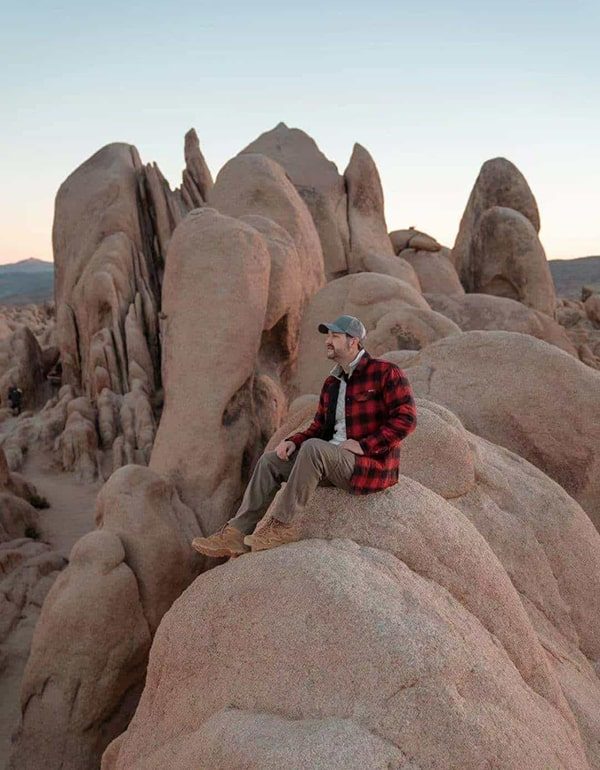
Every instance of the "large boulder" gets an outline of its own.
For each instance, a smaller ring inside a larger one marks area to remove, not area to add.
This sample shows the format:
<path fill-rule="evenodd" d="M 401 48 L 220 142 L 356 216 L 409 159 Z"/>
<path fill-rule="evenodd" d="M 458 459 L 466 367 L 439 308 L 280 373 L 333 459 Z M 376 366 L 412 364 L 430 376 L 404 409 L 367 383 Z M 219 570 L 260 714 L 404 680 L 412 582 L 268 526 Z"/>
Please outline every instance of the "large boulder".
<path fill-rule="evenodd" d="M 311 753 L 303 749 L 303 768 L 327 768 L 345 729 L 353 744 L 372 736 L 362 750 L 333 767 L 401 767 L 407 754 L 416 766 L 477 768 L 486 757 L 507 768 L 586 767 L 585 754 L 574 729 L 552 704 L 524 686 L 512 662 L 471 614 L 439 585 L 414 572 L 391 553 L 345 540 L 311 540 L 211 571 L 171 609 L 157 636 L 145 692 L 129 732 L 106 755 L 102 770 L 157 770 L 168 763 L 180 769 L 197 767 L 197 757 L 210 752 L 211 767 L 220 770 L 238 767 L 277 768 L 297 762 L 295 730 L 310 735 Z M 263 714 L 276 714 L 283 719 L 256 738 Z M 217 738 L 228 726 L 234 732 L 217 749 Z M 256 638 L 268 655 L 256 655 Z M 255 618 L 251 627 L 240 621 L 243 616 Z M 208 677 L 215 684 L 208 690 L 201 685 Z M 238 720 L 227 718 L 233 704 Z M 482 715 L 480 702 L 483 697 L 488 705 Z M 226 662 L 236 660 L 234 672 Z"/>
<path fill-rule="evenodd" d="M 326 278 L 331 279 L 348 271 L 347 254 L 349 246 L 349 234 L 347 216 L 347 198 L 344 181 L 335 164 L 326 158 L 313 139 L 300 129 L 288 127 L 281 121 L 275 128 L 262 134 L 245 148 L 241 153 L 257 153 L 267 156 L 279 164 L 285 171 L 311 213 L 322 247 Z"/>
<path fill-rule="evenodd" d="M 246 215 L 239 219 L 259 232 L 265 242 L 270 258 L 269 284 L 267 308 L 263 324 L 263 339 L 272 335 L 273 339 L 268 354 L 271 358 L 270 364 L 276 367 L 282 361 L 286 367 L 291 356 L 295 355 L 298 340 L 301 312 L 303 278 L 298 253 L 293 240 L 286 230 L 272 220 L 259 215 Z"/>
<path fill-rule="evenodd" d="M 163 287 L 163 378 L 165 390 L 165 405 L 151 459 L 151 467 L 174 481 L 186 502 L 196 511 L 203 526 L 210 533 L 231 515 L 254 462 L 272 431 L 277 428 L 287 404 L 282 385 L 296 353 L 301 310 L 312 278 L 303 273 L 297 246 L 287 231 L 270 219 L 254 213 L 235 219 L 208 208 L 194 210 L 176 230 L 171 243 Z M 211 341 L 197 346 L 196 339 Z M 203 293 L 198 297 L 197 286 L 203 286 Z"/>
<path fill-rule="evenodd" d="M 21 497 L 14 494 L 5 487 L 0 487 L 0 544 L 5 542 L 24 537 L 29 537 L 33 534 L 38 535 L 39 514 L 31 503 Z"/>
<path fill-rule="evenodd" d="M 56 200 L 53 236 L 58 333 L 64 382 L 80 387 L 94 397 L 105 385 L 115 392 L 124 393 L 129 389 L 127 350 L 124 324 L 126 315 L 138 295 L 143 311 L 144 336 L 147 340 L 148 354 L 154 363 L 153 379 L 157 375 L 158 355 L 157 309 L 158 305 L 160 255 L 151 236 L 151 199 L 142 204 L 144 170 L 136 149 L 128 144 L 112 144 L 102 148 L 71 174 L 59 189 Z"/>
<path fill-rule="evenodd" d="M 584 302 L 584 308 L 588 318 L 597 328 L 600 327 L 600 294 L 595 293 L 589 295 Z"/>
<path fill-rule="evenodd" d="M 343 277 L 330 282 L 314 296 L 304 312 L 301 323 L 297 365 L 291 386 L 293 396 L 309 393 L 319 393 L 323 381 L 331 369 L 331 362 L 326 358 L 324 345 L 325 337 L 317 331 L 318 324 L 344 314 L 355 315 L 361 319 L 367 330 L 365 345 L 370 354 L 377 355 L 391 349 L 403 348 L 418 349 L 446 335 L 460 333 L 460 329 L 452 321 L 431 310 L 422 295 L 407 283 L 389 275 L 364 272 Z"/>
<path fill-rule="evenodd" d="M 0 728 L 0 756 L 3 768 L 10 753 L 11 735 L 18 725 L 20 713 L 20 687 L 34 628 L 39 616 L 41 606 L 53 582 L 66 563 L 65 559 L 47 544 L 28 538 L 20 538 L 0 543 L 0 690 L 2 697 Z"/>
<path fill-rule="evenodd" d="M 11 759 L 10 770 L 38 770 L 40 755 L 48 769 L 66 767 L 82 770 L 96 766 L 105 744 L 125 728 L 143 682 L 144 666 L 152 638 L 141 606 L 136 576 L 127 564 L 125 551 L 119 538 L 111 532 L 91 532 L 75 544 L 71 553 L 69 566 L 61 573 L 47 596 L 34 634 L 30 656 L 24 674 L 21 699 L 22 721 Z"/>
<path fill-rule="evenodd" d="M 348 269 L 350 273 L 361 272 L 375 272 L 393 276 L 409 282 L 419 289 L 419 283 L 412 267 L 396 257 L 388 234 L 385 220 L 383 191 L 379 174 L 375 163 L 369 152 L 359 144 L 355 144 L 351 158 L 344 174 L 348 198 L 348 217 L 350 241 L 348 257 Z"/>
<path fill-rule="evenodd" d="M 487 330 L 502 330 L 529 334 L 556 346 L 572 355 L 577 356 L 577 349 L 561 325 L 545 314 L 530 308 L 517 301 L 504 297 L 475 293 L 449 296 L 441 293 L 424 293 L 425 297 L 432 309 L 451 319 L 464 331 Z"/>
<path fill-rule="evenodd" d="M 431 236 L 421 231 L 417 230 L 413 227 L 406 229 L 390 232 L 389 236 L 395 253 L 398 255 L 404 250 L 409 249 L 416 251 L 426 251 L 431 253 L 440 251 L 443 247 Z"/>
<path fill-rule="evenodd" d="M 440 293 L 448 295 L 464 295 L 464 290 L 457 273 L 448 255 L 448 250 L 441 248 L 434 252 L 430 250 L 408 248 L 400 253 L 401 257 L 412 266 L 416 274 L 423 293 Z"/>
<path fill-rule="evenodd" d="M 255 153 L 244 153 L 230 160 L 221 170 L 208 196 L 208 204 L 231 218 L 251 214 L 264 216 L 272 220 L 288 232 L 296 246 L 302 275 L 305 300 L 321 287 L 325 281 L 322 248 L 313 220 L 305 204 L 281 167 L 277 163 L 263 155 Z"/>
<path fill-rule="evenodd" d="M 455 416 L 436 405 L 420 402 L 428 417 L 416 430 L 404 454 L 419 456 L 432 441 L 463 446 L 460 456 L 446 450 L 437 456 L 438 467 L 419 481 L 402 475 L 397 486 L 362 500 L 336 489 L 318 487 L 299 523 L 302 539 L 290 545 L 233 560 L 201 576 L 167 613 L 155 637 L 144 694 L 128 731 L 111 745 L 103 757 L 103 770 L 194 768 L 200 755 L 216 770 L 238 767 L 276 768 L 302 760 L 302 767 L 395 767 L 480 768 L 485 761 L 506 768 L 587 768 L 598 764 L 600 688 L 593 667 L 600 640 L 597 605 L 600 594 L 600 537 L 578 505 L 557 485 L 523 459 L 465 431 Z M 446 479 L 462 468 L 464 484 L 434 491 L 427 486 L 441 468 Z"/>
<path fill-rule="evenodd" d="M 485 162 L 482 167 L 472 190 L 460 223 L 459 230 L 452 252 L 452 259 L 467 291 L 472 291 L 469 278 L 473 264 L 472 242 L 480 217 L 491 207 L 497 206 L 510 208 L 522 214 L 532 225 L 536 233 L 540 230 L 540 220 L 538 208 L 532 192 L 525 178 L 515 165 L 506 159 L 499 157 Z"/>
<path fill-rule="evenodd" d="M 184 143 L 184 154 L 186 165 L 182 175 L 182 181 L 181 194 L 184 201 L 190 210 L 204 204 L 213 185 L 212 175 L 200 149 L 198 135 L 193 127 L 185 134 Z"/>
<path fill-rule="evenodd" d="M 511 298 L 520 302 L 553 318 L 556 303 L 556 299 L 553 281 L 543 248 L 535 230 L 527 218 L 513 209 L 495 206 L 482 213 L 475 228 L 471 244 L 472 259 L 468 285 L 470 291 Z"/>
<path fill-rule="evenodd" d="M 14 332 L 0 343 L 0 398 L 3 405 L 8 405 L 8 391 L 12 385 L 22 390 L 22 408 L 38 408 L 49 395 L 49 388 L 45 377 L 44 356 L 36 338 L 28 326 L 17 326 Z"/>
<path fill-rule="evenodd" d="M 162 301 L 163 375 L 165 403 L 150 462 L 150 468 L 174 481 L 186 503 L 196 511 L 208 532 L 213 532 L 230 512 L 241 491 L 243 456 L 252 451 L 256 440 L 256 426 L 252 413 L 253 376 L 268 304 L 271 259 L 264 237 L 250 225 L 209 208 L 193 210 L 176 230 L 171 241 L 164 280 Z"/>
<path fill-rule="evenodd" d="M 600 457 L 597 448 L 600 444 L 600 423 L 594 417 L 600 409 L 600 374 L 556 347 L 524 334 L 500 331 L 472 331 L 439 340 L 414 355 L 412 360 L 403 365 L 416 395 L 438 402 L 458 415 L 468 429 L 526 458 L 560 484 L 585 510 L 600 528 Z M 395 362 L 394 353 L 384 356 Z"/>
<path fill-rule="evenodd" d="M 190 540 L 201 532 L 194 514 L 181 502 L 174 487 L 145 467 L 129 466 L 114 473 L 98 495 L 96 514 L 97 531 L 87 534 L 74 545 L 69 564 L 51 588 L 40 615 L 22 684 L 22 720 L 11 761 L 13 770 L 35 770 L 41 754 L 48 769 L 64 767 L 81 770 L 96 767 L 107 743 L 126 728 L 142 688 L 150 642 L 164 612 L 198 573 L 202 561 L 189 546 Z"/>

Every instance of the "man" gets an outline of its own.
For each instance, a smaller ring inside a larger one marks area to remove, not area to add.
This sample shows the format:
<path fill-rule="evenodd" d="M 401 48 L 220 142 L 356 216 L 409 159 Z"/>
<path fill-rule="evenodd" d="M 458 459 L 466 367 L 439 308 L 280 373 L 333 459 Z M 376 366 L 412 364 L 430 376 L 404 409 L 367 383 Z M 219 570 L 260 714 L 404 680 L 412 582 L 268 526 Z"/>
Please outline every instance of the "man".
<path fill-rule="evenodd" d="M 20 414 L 22 406 L 22 389 L 16 386 L 10 385 L 8 392 L 8 399 L 12 413 L 16 416 Z"/>
<path fill-rule="evenodd" d="M 323 384 L 316 416 L 308 428 L 281 441 L 275 450 L 262 454 L 251 477 L 238 512 L 218 532 L 207 538 L 195 538 L 191 546 L 208 556 L 238 556 L 250 550 L 263 550 L 297 540 L 298 533 L 293 521 L 303 510 L 318 484 L 333 485 L 355 494 L 367 494 L 396 484 L 398 480 L 400 442 L 416 428 L 416 409 L 410 386 L 402 370 L 393 363 L 371 357 L 361 344 L 367 331 L 360 320 L 345 314 L 331 323 L 319 324 L 318 331 L 326 335 L 327 358 L 337 363 Z M 270 523 L 254 535 L 254 529 L 269 507 L 283 481 L 287 483 L 279 498 Z"/>

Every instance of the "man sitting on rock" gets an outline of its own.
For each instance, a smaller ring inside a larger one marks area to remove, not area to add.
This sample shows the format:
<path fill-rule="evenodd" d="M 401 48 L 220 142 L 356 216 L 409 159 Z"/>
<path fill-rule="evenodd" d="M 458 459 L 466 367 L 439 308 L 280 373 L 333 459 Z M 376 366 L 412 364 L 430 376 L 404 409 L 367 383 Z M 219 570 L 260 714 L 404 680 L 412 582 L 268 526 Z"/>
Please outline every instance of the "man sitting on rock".
<path fill-rule="evenodd" d="M 354 494 L 368 494 L 396 484 L 398 480 L 400 442 L 416 428 L 416 409 L 410 386 L 403 371 L 393 363 L 371 357 L 361 344 L 367 333 L 363 323 L 352 316 L 344 315 L 329 323 L 319 324 L 318 331 L 326 335 L 327 358 L 337 363 L 323 384 L 316 416 L 308 428 L 281 441 L 275 449 L 262 455 L 255 468 L 238 511 L 219 531 L 207 538 L 195 538 L 191 545 L 199 552 L 213 557 L 238 556 L 250 550 L 260 551 L 297 540 L 300 534 L 293 522 L 300 515 L 318 484 L 333 485 Z M 278 500 L 269 523 L 254 535 L 255 527 L 270 506 L 280 486 L 285 481 L 286 485 Z"/>

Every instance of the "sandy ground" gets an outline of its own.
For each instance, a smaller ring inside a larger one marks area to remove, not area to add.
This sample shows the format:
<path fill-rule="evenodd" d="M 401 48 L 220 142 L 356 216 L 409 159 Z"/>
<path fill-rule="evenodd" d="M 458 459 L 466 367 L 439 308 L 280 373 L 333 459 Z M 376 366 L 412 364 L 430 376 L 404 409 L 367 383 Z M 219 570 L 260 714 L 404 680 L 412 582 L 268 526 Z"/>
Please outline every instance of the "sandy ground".
<path fill-rule="evenodd" d="M 73 545 L 81 536 L 94 529 L 94 508 L 96 495 L 102 484 L 98 482 L 91 484 L 77 481 L 72 474 L 58 471 L 53 468 L 50 455 L 34 450 L 29 452 L 24 466 L 20 471 L 26 479 L 36 485 L 38 492 L 48 500 L 50 507 L 40 511 L 39 526 L 41 538 L 67 558 Z M 29 609 L 0 648 L 0 770 L 5 770 L 8 763 L 11 735 L 19 722 L 20 683 L 28 656 L 34 628 L 39 614 L 36 608 Z"/>
<path fill-rule="evenodd" d="M 35 452 L 30 452 L 22 472 L 26 479 L 36 485 L 39 493 L 49 501 L 50 507 L 40 511 L 40 525 L 41 539 L 49 544 L 67 558 L 74 543 L 81 537 L 95 528 L 94 516 L 95 498 L 103 482 L 87 483 L 77 481 L 73 474 L 57 472 L 50 463 L 47 455 Z"/>

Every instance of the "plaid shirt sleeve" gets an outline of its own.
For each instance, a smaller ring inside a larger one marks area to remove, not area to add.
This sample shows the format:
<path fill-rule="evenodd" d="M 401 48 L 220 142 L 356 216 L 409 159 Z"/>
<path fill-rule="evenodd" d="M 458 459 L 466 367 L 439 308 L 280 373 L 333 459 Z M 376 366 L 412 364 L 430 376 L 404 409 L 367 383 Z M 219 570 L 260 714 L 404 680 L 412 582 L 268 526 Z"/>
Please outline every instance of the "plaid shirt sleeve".
<path fill-rule="evenodd" d="M 305 431 L 296 433 L 284 439 L 293 442 L 297 449 L 306 440 L 312 438 L 317 438 L 321 437 L 326 422 L 327 408 L 325 400 L 325 395 L 327 391 L 325 384 L 321 391 L 317 411 L 312 422 Z"/>
<path fill-rule="evenodd" d="M 376 432 L 360 440 L 359 443 L 365 454 L 370 456 L 387 453 L 397 445 L 416 428 L 416 407 L 411 389 L 408 380 L 401 369 L 394 365 L 389 368 L 383 377 L 382 388 L 382 395 L 387 414 L 387 419 Z"/>

